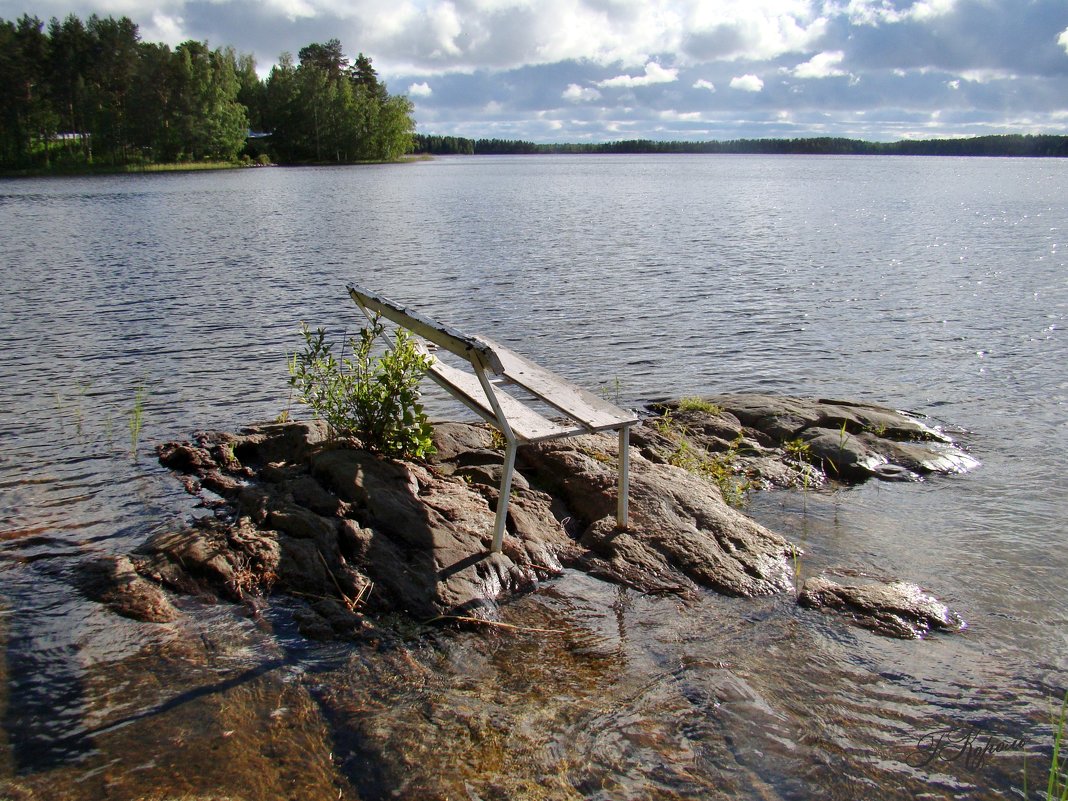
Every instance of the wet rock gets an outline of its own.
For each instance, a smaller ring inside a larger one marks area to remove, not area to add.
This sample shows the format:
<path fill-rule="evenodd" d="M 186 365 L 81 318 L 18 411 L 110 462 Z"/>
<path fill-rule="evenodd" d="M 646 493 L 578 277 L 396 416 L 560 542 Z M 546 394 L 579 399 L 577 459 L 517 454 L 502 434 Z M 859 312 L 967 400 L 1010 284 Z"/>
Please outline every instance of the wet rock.
<path fill-rule="evenodd" d="M 898 581 L 872 583 L 857 585 L 843 585 L 824 577 L 814 577 L 806 580 L 798 599 L 799 604 L 805 607 L 837 611 L 849 616 L 853 623 L 881 634 L 902 638 L 921 638 L 932 631 L 941 630 L 956 631 L 964 627 L 963 620 L 938 599 L 913 584 Z"/>
<path fill-rule="evenodd" d="M 647 445 L 649 458 L 670 461 L 681 443 L 716 455 L 720 460 L 728 460 L 735 473 L 765 485 L 818 487 L 828 477 L 851 484 L 873 478 L 890 481 L 918 480 L 927 475 L 968 472 L 980 463 L 958 447 L 948 436 L 910 414 L 875 405 L 843 401 L 798 398 L 758 394 L 714 395 L 704 399 L 715 411 L 684 410 L 678 402 L 658 403 L 650 408 L 659 415 L 645 423 L 646 431 L 636 431 L 638 442 Z"/>
<path fill-rule="evenodd" d="M 177 619 L 179 613 L 158 585 L 147 581 L 139 575 L 129 557 L 121 556 L 97 559 L 81 566 L 79 574 L 79 587 L 88 598 L 104 604 L 119 615 L 143 622 L 165 623 Z"/>
<path fill-rule="evenodd" d="M 277 578 L 281 551 L 278 533 L 259 529 L 244 517 L 231 524 L 209 518 L 200 520 L 189 528 L 155 535 L 135 556 L 138 573 L 175 591 L 206 597 L 221 596 L 237 602 L 248 596 L 268 593 Z"/>
<path fill-rule="evenodd" d="M 649 461 L 639 455 L 632 455 L 630 479 L 630 527 L 622 532 L 615 527 L 616 475 L 614 440 L 607 437 L 582 437 L 533 446 L 523 453 L 522 462 L 535 479 L 552 482 L 569 509 L 590 523 L 578 542 L 587 550 L 577 562 L 590 573 L 648 591 L 674 591 L 704 587 L 735 596 L 755 596 L 783 592 L 791 586 L 791 545 L 725 503 L 716 484 L 677 466 Z"/>
<path fill-rule="evenodd" d="M 174 589 L 235 599 L 276 591 L 378 611 L 401 611 L 424 619 L 445 614 L 490 614 L 496 599 L 535 587 L 540 577 L 562 571 L 561 554 L 576 547 L 551 509 L 553 499 L 517 479 L 510 509 L 510 531 L 502 554 L 488 554 L 497 497 L 496 485 L 459 474 L 454 463 L 446 470 L 388 459 L 343 442 L 326 442 L 315 428 L 302 424 L 251 427 L 238 436 L 200 433 L 194 442 L 161 447 L 161 460 L 173 468 L 188 471 L 228 500 L 236 521 L 207 520 L 183 531 L 157 537 L 147 546 L 141 572 Z M 483 464 L 502 458 L 487 447 L 490 435 L 478 426 L 445 427 L 442 453 L 465 457 L 484 450 Z M 254 460 L 263 466 L 250 470 L 236 455 Z M 322 613 L 307 614 L 309 630 Z M 332 630 L 338 630 L 337 620 L 326 620 Z M 486 470 L 500 470 L 500 465 L 484 464 Z"/>

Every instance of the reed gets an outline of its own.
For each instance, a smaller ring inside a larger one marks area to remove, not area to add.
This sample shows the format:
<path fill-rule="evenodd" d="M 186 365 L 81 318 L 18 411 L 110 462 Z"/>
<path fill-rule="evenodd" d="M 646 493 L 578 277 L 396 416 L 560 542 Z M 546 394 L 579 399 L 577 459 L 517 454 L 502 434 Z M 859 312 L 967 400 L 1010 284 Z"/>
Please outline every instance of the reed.
<path fill-rule="evenodd" d="M 141 385 L 135 389 L 134 403 L 130 410 L 128 424 L 130 435 L 130 454 L 132 459 L 136 461 L 137 455 L 137 451 L 140 434 L 143 426 L 144 412 L 144 403 L 146 396 L 145 386 Z"/>
<path fill-rule="evenodd" d="M 1066 691 L 1060 709 L 1059 717 L 1053 716 L 1054 738 L 1053 747 L 1045 795 L 1040 797 L 1045 801 L 1068 801 L 1068 755 L 1062 755 L 1062 748 L 1068 748 L 1068 691 Z M 1025 756 L 1024 767 L 1024 783 L 1023 794 L 1025 799 L 1029 797 L 1027 763 Z"/>
<path fill-rule="evenodd" d="M 1066 691 L 1061 707 L 1059 719 L 1056 724 L 1053 749 L 1048 780 L 1046 797 L 1047 801 L 1068 801 L 1068 758 L 1063 757 L 1061 753 L 1062 746 L 1065 742 L 1066 728 L 1068 724 L 1068 691 Z"/>

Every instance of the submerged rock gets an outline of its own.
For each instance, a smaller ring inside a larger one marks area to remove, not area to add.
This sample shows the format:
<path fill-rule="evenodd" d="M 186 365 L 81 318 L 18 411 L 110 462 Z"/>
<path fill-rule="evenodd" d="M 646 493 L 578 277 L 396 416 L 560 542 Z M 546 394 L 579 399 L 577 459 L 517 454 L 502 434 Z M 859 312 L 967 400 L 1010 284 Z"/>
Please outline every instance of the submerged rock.
<path fill-rule="evenodd" d="M 881 634 L 902 638 L 920 638 L 935 630 L 957 631 L 964 627 L 964 621 L 943 603 L 917 586 L 906 582 L 878 582 L 859 585 L 843 585 L 823 577 L 812 577 L 804 583 L 797 602 L 806 607 L 838 611 L 848 615 L 854 623 Z"/>
<path fill-rule="evenodd" d="M 103 604 L 119 615 L 143 622 L 167 623 L 177 619 L 178 611 L 158 585 L 145 580 L 136 570 L 133 562 L 127 556 L 100 558 L 84 564 L 79 572 L 78 585 L 85 596 Z"/>

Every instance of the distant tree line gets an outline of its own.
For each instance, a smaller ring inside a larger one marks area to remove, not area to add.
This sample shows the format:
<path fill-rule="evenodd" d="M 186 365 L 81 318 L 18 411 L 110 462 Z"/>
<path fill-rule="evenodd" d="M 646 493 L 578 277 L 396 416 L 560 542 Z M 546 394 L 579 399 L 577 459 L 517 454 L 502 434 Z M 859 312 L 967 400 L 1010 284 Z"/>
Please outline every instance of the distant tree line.
<path fill-rule="evenodd" d="M 351 65 L 336 39 L 300 49 L 297 63 L 285 52 L 264 82 L 257 75 L 253 57 L 190 39 L 173 49 L 164 44 L 141 42 L 137 25 L 129 19 L 92 16 L 84 23 L 74 15 L 45 24 L 25 14 L 15 22 L 0 20 L 0 169 L 130 165 L 143 163 L 251 159 L 291 162 L 339 162 L 394 159 L 412 150 L 412 103 L 405 96 L 391 96 L 362 52 Z M 249 138 L 250 128 L 265 135 Z"/>
<path fill-rule="evenodd" d="M 415 152 L 438 155 L 553 154 L 575 153 L 594 154 L 652 154 L 656 153 L 733 154 L 888 155 L 995 156 L 1068 157 L 1068 136 L 1046 135 L 997 135 L 958 139 L 907 140 L 890 143 L 870 142 L 846 138 L 748 139 L 702 142 L 684 141 L 630 140 L 600 143 L 560 144 L 537 144 L 523 140 L 471 139 L 430 135 L 415 135 Z"/>

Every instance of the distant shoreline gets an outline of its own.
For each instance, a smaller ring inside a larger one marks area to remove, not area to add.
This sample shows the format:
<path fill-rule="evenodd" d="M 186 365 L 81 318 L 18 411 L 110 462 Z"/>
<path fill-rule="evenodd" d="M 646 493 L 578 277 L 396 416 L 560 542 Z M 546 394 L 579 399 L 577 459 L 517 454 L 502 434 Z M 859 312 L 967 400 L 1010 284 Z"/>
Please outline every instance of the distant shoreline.
<path fill-rule="evenodd" d="M 409 154 L 395 161 L 367 160 L 347 162 L 306 162 L 282 163 L 204 162 L 155 163 L 139 165 L 67 165 L 48 168 L 41 166 L 28 168 L 0 170 L 0 179 L 56 177 L 108 176 L 130 174 L 171 173 L 251 169 L 270 167 L 336 167 L 414 162 L 431 158 L 428 154 Z"/>
<path fill-rule="evenodd" d="M 805 155 L 891 155 L 1068 158 L 1068 135 L 996 135 L 954 139 L 905 140 L 889 143 L 868 141 L 837 137 L 820 137 L 789 139 L 748 139 L 717 141 L 662 141 L 642 139 L 599 143 L 558 143 L 540 144 L 519 140 L 481 139 L 425 134 L 415 134 L 415 154 L 444 155 L 578 154 L 644 154 L 667 153 L 694 154 Z"/>
<path fill-rule="evenodd" d="M 351 166 L 358 164 L 406 163 L 444 155 L 643 155 L 662 154 L 894 156 L 918 156 L 1010 158 L 1068 158 L 1068 135 L 1002 135 L 955 139 L 908 140 L 889 143 L 829 137 L 812 138 L 711 141 L 706 142 L 682 141 L 627 140 L 601 143 L 536 143 L 519 140 L 482 139 L 416 134 L 414 151 L 393 162 L 376 161 L 267 163 L 219 161 L 156 163 L 133 165 L 70 165 L 0 170 L 0 178 L 61 177 L 226 170 L 270 166 Z"/>

